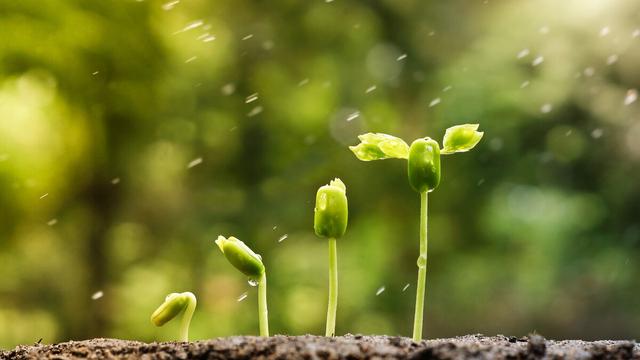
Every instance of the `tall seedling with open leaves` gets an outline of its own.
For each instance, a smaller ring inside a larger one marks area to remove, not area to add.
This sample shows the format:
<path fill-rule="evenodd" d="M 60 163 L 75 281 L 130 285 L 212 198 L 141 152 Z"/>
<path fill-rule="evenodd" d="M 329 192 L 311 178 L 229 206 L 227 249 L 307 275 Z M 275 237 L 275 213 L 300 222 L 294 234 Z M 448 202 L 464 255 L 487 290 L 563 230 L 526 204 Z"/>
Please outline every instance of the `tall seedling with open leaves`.
<path fill-rule="evenodd" d="M 404 159 L 408 160 L 408 177 L 409 183 L 414 190 L 420 194 L 421 200 L 420 227 L 420 254 L 417 261 L 418 271 L 418 276 L 413 334 L 413 340 L 418 341 L 422 340 L 423 318 L 426 278 L 427 254 L 427 217 L 428 193 L 434 190 L 440 183 L 440 154 L 444 155 L 467 151 L 473 148 L 481 139 L 484 133 L 477 131 L 479 124 L 465 124 L 451 127 L 446 130 L 443 141 L 443 148 L 439 146 L 438 142 L 428 137 L 417 139 L 410 146 L 401 139 L 387 134 L 373 133 L 362 134 L 358 137 L 361 143 L 350 148 L 357 158 L 363 161 L 379 160 L 393 158 Z"/>

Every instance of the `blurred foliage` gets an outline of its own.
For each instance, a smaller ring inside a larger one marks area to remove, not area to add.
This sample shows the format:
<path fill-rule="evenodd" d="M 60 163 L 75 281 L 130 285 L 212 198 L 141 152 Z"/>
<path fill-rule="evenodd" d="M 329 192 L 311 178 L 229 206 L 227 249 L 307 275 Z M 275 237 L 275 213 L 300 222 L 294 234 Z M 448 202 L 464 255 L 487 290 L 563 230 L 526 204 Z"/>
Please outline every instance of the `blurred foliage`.
<path fill-rule="evenodd" d="M 423 1 L 413 0 L 217 1 L 183 0 L 39 1 L 0 1 L 0 304 L 0 347 L 102 336 L 150 341 L 171 339 L 176 329 L 152 327 L 148 316 L 168 292 L 194 291 L 200 302 L 190 329 L 193 339 L 257 333 L 256 291 L 227 263 L 213 242 L 219 234 L 237 236 L 262 255 L 269 274 L 270 319 L 273 333 L 321 333 L 324 326 L 328 272 L 326 242 L 313 234 L 313 202 L 316 188 L 337 176 L 348 185 L 351 224 L 339 243 L 340 291 L 337 332 L 410 334 L 413 311 L 418 243 L 419 198 L 407 185 L 405 163 L 391 160 L 367 164 L 358 161 L 348 149 L 362 132 L 384 132 L 408 139 L 429 135 L 440 141 L 447 126 L 478 122 L 486 135 L 474 151 L 443 159 L 441 187 L 430 198 L 430 250 L 425 333 L 429 338 L 474 333 L 523 335 L 533 330 L 554 338 L 629 338 L 640 335 L 640 222 L 640 102 L 634 101 L 640 81 L 640 4 L 633 0 Z"/>

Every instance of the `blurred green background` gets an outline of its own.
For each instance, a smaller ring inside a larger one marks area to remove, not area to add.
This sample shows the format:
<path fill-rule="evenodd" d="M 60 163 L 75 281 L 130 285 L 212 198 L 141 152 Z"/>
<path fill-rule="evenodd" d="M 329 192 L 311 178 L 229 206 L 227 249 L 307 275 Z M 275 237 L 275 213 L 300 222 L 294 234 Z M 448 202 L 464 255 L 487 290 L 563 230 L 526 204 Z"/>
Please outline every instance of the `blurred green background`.
<path fill-rule="evenodd" d="M 263 256 L 269 275 L 269 305 L 272 334 L 323 334 L 327 298 L 327 242 L 312 233 L 315 190 L 337 175 L 347 184 L 351 211 L 348 233 L 338 242 L 340 285 L 337 332 L 411 335 L 417 269 L 419 197 L 408 186 L 404 161 L 359 162 L 348 149 L 362 132 L 385 132 L 410 140 L 428 135 L 440 141 L 447 126 L 478 121 L 486 136 L 474 151 L 443 158 L 443 184 L 430 196 L 429 263 L 425 335 L 432 338 L 473 333 L 523 335 L 533 330 L 552 338 L 640 338 L 640 101 L 635 101 L 640 81 L 640 3 L 634 0 L 426 1 L 413 0 L 213 1 L 200 0 L 0 1 L 0 347 L 94 337 L 116 337 L 149 341 L 175 338 L 177 324 L 155 329 L 148 317 L 170 291 L 194 291 L 200 300 L 191 328 L 192 339 L 257 333 L 257 291 L 226 261 L 213 242 L 219 234 L 237 236 Z"/>

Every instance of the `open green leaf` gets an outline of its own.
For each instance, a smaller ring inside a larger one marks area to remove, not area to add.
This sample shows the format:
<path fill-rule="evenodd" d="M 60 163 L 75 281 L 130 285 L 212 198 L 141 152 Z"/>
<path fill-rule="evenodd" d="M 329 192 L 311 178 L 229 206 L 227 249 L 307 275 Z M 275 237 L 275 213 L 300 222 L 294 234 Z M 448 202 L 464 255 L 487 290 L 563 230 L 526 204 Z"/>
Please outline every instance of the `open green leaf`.
<path fill-rule="evenodd" d="M 477 131 L 479 124 L 464 124 L 454 126 L 447 129 L 444 136 L 442 154 L 450 154 L 458 152 L 465 152 L 471 150 L 481 139 L 484 133 Z"/>
<path fill-rule="evenodd" d="M 409 147 L 402 139 L 387 134 L 377 133 L 368 133 L 357 136 L 361 142 L 361 143 L 356 146 L 349 146 L 350 150 L 354 153 L 359 160 L 366 161 L 379 160 L 391 158 L 408 159 Z"/>

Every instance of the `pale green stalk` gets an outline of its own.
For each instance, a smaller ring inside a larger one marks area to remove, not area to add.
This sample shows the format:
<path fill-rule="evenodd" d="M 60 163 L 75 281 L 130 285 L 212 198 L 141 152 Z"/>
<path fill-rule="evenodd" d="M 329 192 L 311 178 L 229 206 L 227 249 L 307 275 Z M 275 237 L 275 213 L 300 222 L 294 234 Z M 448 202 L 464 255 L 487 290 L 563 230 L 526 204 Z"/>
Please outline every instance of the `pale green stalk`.
<path fill-rule="evenodd" d="M 428 199 L 427 201 L 428 192 L 424 190 L 421 194 L 420 232 L 420 255 L 417 262 L 418 268 L 418 278 L 416 294 L 416 301 L 413 334 L 413 341 L 418 342 L 422 339 L 423 321 L 424 307 L 426 284 L 427 260 L 427 215 Z"/>
<path fill-rule="evenodd" d="M 335 334 L 336 313 L 337 309 L 338 285 L 337 253 L 337 243 L 336 238 L 329 238 L 329 289 L 328 306 L 326 328 L 325 336 L 334 336 Z"/>
<path fill-rule="evenodd" d="M 187 306 L 182 317 L 180 328 L 180 341 L 188 341 L 189 335 L 188 336 L 190 323 L 196 307 L 197 301 L 195 297 L 192 293 L 187 293 L 185 294 L 188 298 Z"/>
<path fill-rule="evenodd" d="M 261 276 L 258 287 L 258 298 L 259 316 L 259 320 L 260 336 L 268 337 L 269 335 L 268 317 L 267 298 L 267 288 L 266 271 L 264 271 Z"/>

